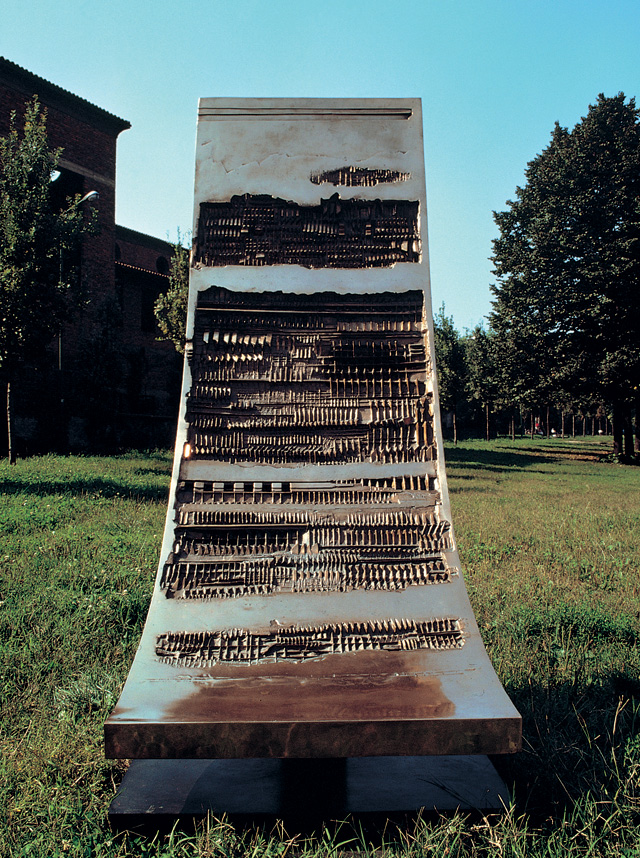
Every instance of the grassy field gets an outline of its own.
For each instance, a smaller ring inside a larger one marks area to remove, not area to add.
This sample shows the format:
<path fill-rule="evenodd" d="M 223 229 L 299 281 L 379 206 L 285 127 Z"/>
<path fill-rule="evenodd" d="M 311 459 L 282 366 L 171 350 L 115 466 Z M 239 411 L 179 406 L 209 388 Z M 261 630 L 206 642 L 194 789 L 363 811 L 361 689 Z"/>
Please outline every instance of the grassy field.
<path fill-rule="evenodd" d="M 257 829 L 236 830 L 224 820 L 153 836 L 118 834 L 110 830 L 105 811 L 126 766 L 103 758 L 102 723 L 114 703 L 134 653 L 147 608 L 163 529 L 170 465 L 168 454 L 135 455 L 113 458 L 39 458 L 0 467 L 0 856 L 253 856 L 378 854 L 416 856 L 640 856 L 640 469 L 598 462 L 608 439 L 466 442 L 446 450 L 454 523 L 470 595 L 484 639 L 502 681 L 524 718 L 524 749 L 519 755 L 496 763 L 513 790 L 513 803 L 504 813 L 488 817 L 462 814 L 417 818 L 405 826 L 349 839 L 351 828 L 330 827 L 313 840 Z"/>

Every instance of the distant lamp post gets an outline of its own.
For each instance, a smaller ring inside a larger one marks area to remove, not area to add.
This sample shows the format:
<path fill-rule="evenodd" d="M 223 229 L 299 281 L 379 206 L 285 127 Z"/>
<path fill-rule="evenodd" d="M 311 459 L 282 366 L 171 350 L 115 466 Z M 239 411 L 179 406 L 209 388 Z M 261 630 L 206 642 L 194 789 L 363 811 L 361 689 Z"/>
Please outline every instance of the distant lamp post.
<path fill-rule="evenodd" d="M 78 201 L 72 206 L 77 207 L 82 204 L 82 203 L 99 199 L 99 192 L 95 190 L 92 190 L 86 194 Z"/>

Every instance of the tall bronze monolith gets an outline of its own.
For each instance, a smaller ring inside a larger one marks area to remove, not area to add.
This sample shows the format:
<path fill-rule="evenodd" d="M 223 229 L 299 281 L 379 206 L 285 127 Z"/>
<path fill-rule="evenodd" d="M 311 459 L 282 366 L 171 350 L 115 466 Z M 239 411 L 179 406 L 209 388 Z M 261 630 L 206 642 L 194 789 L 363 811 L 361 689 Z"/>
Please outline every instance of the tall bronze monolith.
<path fill-rule="evenodd" d="M 107 756 L 151 759 L 336 758 L 502 754 L 519 748 L 521 720 L 497 679 L 484 649 L 463 582 L 452 526 L 444 463 L 433 352 L 421 107 L 418 99 L 204 99 L 199 103 L 193 240 L 184 378 L 169 507 L 156 584 L 140 647 L 118 704 L 105 726 Z"/>

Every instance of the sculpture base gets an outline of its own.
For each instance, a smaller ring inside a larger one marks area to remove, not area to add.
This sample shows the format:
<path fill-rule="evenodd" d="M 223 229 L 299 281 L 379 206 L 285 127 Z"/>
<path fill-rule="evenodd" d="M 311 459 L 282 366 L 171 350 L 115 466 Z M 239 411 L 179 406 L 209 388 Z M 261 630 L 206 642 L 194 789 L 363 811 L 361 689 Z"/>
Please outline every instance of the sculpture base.
<path fill-rule="evenodd" d="M 221 815 L 282 818 L 295 824 L 316 820 L 344 819 L 348 814 L 413 812 L 421 808 L 428 810 L 478 809 L 482 811 L 501 810 L 509 801 L 508 790 L 487 756 L 453 756 L 417 757 L 406 756 L 337 759 L 133 760 L 109 811 L 111 821 L 120 827 L 136 820 L 186 816 Z"/>

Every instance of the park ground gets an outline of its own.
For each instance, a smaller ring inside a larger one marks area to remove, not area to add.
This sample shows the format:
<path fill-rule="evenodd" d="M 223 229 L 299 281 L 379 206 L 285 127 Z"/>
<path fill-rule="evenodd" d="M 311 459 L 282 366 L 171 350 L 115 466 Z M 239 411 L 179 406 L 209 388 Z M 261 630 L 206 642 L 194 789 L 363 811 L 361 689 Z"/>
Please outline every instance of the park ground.
<path fill-rule="evenodd" d="M 611 439 L 529 439 L 470 442 L 445 448 L 454 526 L 470 597 L 485 643 L 502 682 L 523 716 L 523 751 L 496 763 L 512 791 L 513 801 L 500 815 L 424 814 L 392 825 L 367 827 L 358 820 L 332 821 L 311 837 L 274 827 L 235 826 L 228 820 L 213 820 L 163 833 L 126 834 L 111 831 L 105 812 L 127 764 L 103 759 L 102 724 L 116 700 L 134 654 L 147 611 L 164 524 L 172 457 L 163 452 L 112 457 L 42 457 L 0 467 L 0 856 L 114 856 L 273 856 L 296 855 L 501 856 L 640 856 L 640 469 L 603 461 Z"/>

